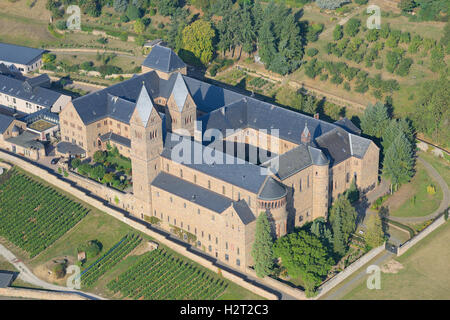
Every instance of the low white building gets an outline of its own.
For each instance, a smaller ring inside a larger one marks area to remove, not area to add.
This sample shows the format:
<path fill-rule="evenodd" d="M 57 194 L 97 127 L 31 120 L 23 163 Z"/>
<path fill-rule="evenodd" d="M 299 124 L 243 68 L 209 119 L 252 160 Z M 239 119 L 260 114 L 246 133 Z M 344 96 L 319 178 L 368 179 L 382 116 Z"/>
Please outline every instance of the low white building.
<path fill-rule="evenodd" d="M 21 46 L 4 43 L 0 43 L 0 63 L 4 64 L 12 70 L 15 71 L 19 71 L 23 73 L 29 73 L 39 69 L 43 65 L 42 60 L 42 56 L 45 50 Z"/>
<path fill-rule="evenodd" d="M 71 101 L 71 97 L 41 86 L 42 85 L 48 86 L 43 75 L 24 81 L 18 80 L 11 77 L 0 75 L 0 104 L 21 112 L 29 114 L 45 109 L 49 109 L 51 112 L 58 113 Z"/>

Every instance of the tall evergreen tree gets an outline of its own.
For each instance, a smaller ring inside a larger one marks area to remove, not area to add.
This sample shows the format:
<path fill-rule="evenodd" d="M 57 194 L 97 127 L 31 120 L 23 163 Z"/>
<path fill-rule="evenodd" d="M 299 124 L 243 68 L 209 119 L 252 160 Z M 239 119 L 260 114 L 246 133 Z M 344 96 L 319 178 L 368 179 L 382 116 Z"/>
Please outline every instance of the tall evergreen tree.
<path fill-rule="evenodd" d="M 383 103 L 378 102 L 374 105 L 369 103 L 367 108 L 365 110 L 363 115 L 361 119 L 361 128 L 365 134 L 379 138 L 383 135 L 384 130 L 389 123 L 389 119 L 390 119 L 387 108 Z"/>
<path fill-rule="evenodd" d="M 256 227 L 255 240 L 253 244 L 251 254 L 254 260 L 255 265 L 255 269 L 257 276 L 262 278 L 270 274 L 273 267 L 273 242 L 270 225 L 266 212 L 261 212 L 256 222 Z"/>
<path fill-rule="evenodd" d="M 413 129 L 410 123 L 407 119 L 401 118 L 403 119 L 392 119 L 384 130 L 381 143 L 383 147 L 384 153 L 390 147 L 396 137 L 402 133 L 403 133 L 410 143 L 413 144 L 415 139 Z"/>
<path fill-rule="evenodd" d="M 415 164 L 413 148 L 411 144 L 402 132 L 394 140 L 390 147 L 386 150 L 383 165 L 383 173 L 391 182 L 391 192 L 397 189 L 398 185 L 405 183 L 410 181 L 414 174 L 414 164 Z"/>
<path fill-rule="evenodd" d="M 331 207 L 329 221 L 332 228 L 333 234 L 333 248 L 335 252 L 341 256 L 343 256 L 347 250 L 349 237 L 355 231 L 356 227 L 356 223 L 357 213 L 355 209 L 351 204 L 347 197 L 343 195 L 339 195 Z"/>

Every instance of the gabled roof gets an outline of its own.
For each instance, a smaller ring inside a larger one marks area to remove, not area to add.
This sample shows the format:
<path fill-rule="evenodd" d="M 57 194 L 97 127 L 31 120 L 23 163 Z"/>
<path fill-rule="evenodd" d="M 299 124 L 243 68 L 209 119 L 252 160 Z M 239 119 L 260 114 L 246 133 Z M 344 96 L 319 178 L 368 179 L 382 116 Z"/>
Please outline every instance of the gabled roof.
<path fill-rule="evenodd" d="M 0 61 L 3 61 L 13 63 L 23 64 L 25 65 L 31 62 L 37 58 L 45 52 L 45 50 L 15 45 L 3 43 L 0 43 Z"/>
<path fill-rule="evenodd" d="M 361 135 L 361 131 L 352 121 L 345 117 L 345 118 L 339 120 L 333 123 L 335 124 L 350 132 L 351 133 L 359 135 Z"/>
<path fill-rule="evenodd" d="M 234 209 L 238 215 L 243 224 L 246 225 L 256 220 L 256 218 L 251 210 L 248 205 L 246 201 L 242 199 L 238 201 L 234 201 L 232 205 Z"/>
<path fill-rule="evenodd" d="M 29 91 L 24 88 L 24 82 L 13 78 L 2 75 L 0 75 L 0 93 L 8 95 L 25 100 L 29 102 L 50 108 L 63 94 L 44 88 L 40 87 L 36 87 Z"/>
<path fill-rule="evenodd" d="M 146 85 L 142 85 L 141 91 L 137 100 L 136 104 L 136 108 L 140 118 L 142 120 L 144 127 L 147 127 L 153 108 L 154 110 L 154 105 L 152 100 L 145 86 Z"/>
<path fill-rule="evenodd" d="M 336 128 L 332 130 L 317 138 L 316 141 L 320 148 L 324 150 L 330 158 L 333 164 L 339 163 L 347 159 L 352 156 L 351 148 L 349 138 L 349 133 L 340 127 L 336 127 Z"/>
<path fill-rule="evenodd" d="M 0 271 L 0 288 L 5 288 L 10 286 L 14 278 L 14 272 L 8 271 Z"/>
<path fill-rule="evenodd" d="M 112 132 L 109 132 L 105 134 L 100 136 L 99 139 L 103 142 L 112 141 L 122 145 L 126 147 L 131 148 L 131 140 L 125 137 L 119 135 Z"/>
<path fill-rule="evenodd" d="M 232 205 L 232 200 L 228 198 L 209 190 L 165 172 L 160 172 L 152 182 L 151 185 L 158 188 L 169 192 L 190 202 L 195 203 L 203 207 L 218 213 L 221 213 Z"/>
<path fill-rule="evenodd" d="M 163 46 L 155 45 L 147 57 L 144 61 L 142 65 L 153 69 L 168 73 L 173 72 L 182 68 L 186 67 L 186 65 L 175 53 L 172 49 Z"/>
<path fill-rule="evenodd" d="M 186 84 L 181 73 L 177 73 L 175 82 L 173 86 L 172 93 L 173 97 L 174 95 L 174 100 L 180 112 L 183 110 L 186 100 L 189 94 Z"/>
<path fill-rule="evenodd" d="M 165 140 L 163 152 L 161 156 L 165 158 L 184 165 L 195 170 L 242 188 L 256 194 L 260 189 L 265 180 L 266 176 L 261 174 L 262 168 L 256 165 L 241 160 L 237 166 L 237 160 L 231 156 L 204 146 L 198 142 L 194 141 L 188 141 L 188 138 L 172 133 L 168 133 Z M 209 159 L 205 159 L 209 154 L 213 154 L 214 160 L 217 159 L 217 163 L 214 162 L 209 165 Z M 180 150 L 182 145 L 182 140 L 187 149 Z M 188 154 L 179 154 L 179 151 L 184 151 Z M 198 159 L 198 155 L 203 156 L 203 159 Z"/>
<path fill-rule="evenodd" d="M 47 87 L 50 85 L 51 81 L 51 80 L 47 74 L 41 74 L 41 75 L 25 80 L 24 85 L 28 85 L 31 90 L 39 86 L 43 87 Z"/>
<path fill-rule="evenodd" d="M 0 113 L 0 134 L 3 134 L 10 125 L 15 119 L 14 117 L 6 115 Z"/>
<path fill-rule="evenodd" d="M 353 156 L 355 156 L 359 158 L 363 158 L 369 146 L 370 146 L 371 140 L 363 138 L 358 135 L 355 135 L 351 133 L 349 133 L 349 139 L 351 148 L 351 152 Z"/>

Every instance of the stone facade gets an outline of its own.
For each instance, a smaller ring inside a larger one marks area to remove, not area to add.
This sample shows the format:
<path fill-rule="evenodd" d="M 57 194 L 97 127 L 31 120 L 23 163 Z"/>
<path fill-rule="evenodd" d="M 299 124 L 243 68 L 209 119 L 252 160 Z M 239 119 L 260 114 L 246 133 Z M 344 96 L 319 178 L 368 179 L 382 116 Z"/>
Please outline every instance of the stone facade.
<path fill-rule="evenodd" d="M 322 142 L 325 148 L 315 142 L 316 136 L 309 131 L 309 124 L 305 125 L 301 138 L 291 138 L 286 135 L 274 136 L 269 127 L 263 134 L 250 122 L 233 133 L 222 137 L 224 141 L 235 141 L 273 152 L 275 157 L 285 157 L 289 160 L 286 174 L 274 173 L 264 178 L 251 176 L 244 172 L 240 179 L 232 169 L 227 175 L 212 166 L 197 166 L 172 159 L 163 152 L 169 147 L 169 135 L 179 134 L 201 143 L 203 132 L 196 130 L 196 120 L 208 113 L 197 105 L 198 95 L 194 95 L 185 82 L 185 78 L 179 73 L 162 74 L 161 70 L 151 71 L 152 80 L 164 81 L 168 79 L 174 89 L 168 94 L 158 93 L 141 81 L 139 90 L 130 101 L 135 105 L 131 115 L 120 120 L 108 114 L 86 122 L 86 115 L 81 116 L 74 104 L 70 103 L 60 112 L 61 141 L 71 142 L 85 149 L 88 157 L 105 147 L 98 137 L 111 132 L 130 140 L 130 148 L 119 148 L 120 153 L 131 158 L 132 166 L 133 193 L 120 200 L 123 208 L 142 220 L 157 222 L 164 229 L 175 233 L 199 247 L 206 253 L 235 268 L 244 270 L 253 264 L 250 253 L 254 238 L 257 216 L 262 212 L 267 212 L 275 238 L 283 236 L 294 228 L 319 217 L 327 217 L 328 209 L 334 199 L 348 188 L 355 176 L 358 188 L 365 191 L 375 186 L 378 180 L 378 158 L 379 150 L 374 143 L 358 136 L 352 136 L 342 128 L 338 135 L 346 139 L 347 152 L 341 160 L 334 154 L 329 141 Z M 305 165 L 294 169 L 297 156 L 287 156 L 300 148 L 306 160 Z M 204 194 L 209 194 L 223 204 L 221 207 L 195 197 Z M 315 120 L 323 129 L 334 134 L 338 129 L 331 125 Z M 155 183 L 161 176 L 175 182 L 172 187 Z M 217 116 L 226 116 L 225 109 L 213 111 L 210 118 Z M 261 163 L 248 163 L 253 176 Z M 254 181 L 255 186 L 249 186 L 246 180 Z M 186 185 L 186 191 L 177 185 Z M 241 119 L 234 119 L 239 124 Z M 129 79 L 136 82 L 141 80 Z"/>

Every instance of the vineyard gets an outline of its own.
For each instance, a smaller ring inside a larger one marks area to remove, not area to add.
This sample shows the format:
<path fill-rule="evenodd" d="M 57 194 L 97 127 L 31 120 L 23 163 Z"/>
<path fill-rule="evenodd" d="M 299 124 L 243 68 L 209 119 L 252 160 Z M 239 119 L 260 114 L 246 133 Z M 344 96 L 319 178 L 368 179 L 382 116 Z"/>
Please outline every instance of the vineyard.
<path fill-rule="evenodd" d="M 162 300 L 181 300 L 185 299 L 200 300 L 211 300 L 216 299 L 224 292 L 227 287 L 226 282 L 215 275 L 210 274 L 198 268 L 194 265 L 182 259 L 178 258 L 163 250 L 158 249 L 151 252 L 146 253 L 129 269 L 120 275 L 114 280 L 107 284 L 107 288 L 116 294 L 120 293 L 123 298 L 131 299 Z"/>
<path fill-rule="evenodd" d="M 92 265 L 85 269 L 81 275 L 81 281 L 83 286 L 89 287 L 93 285 L 99 278 L 114 267 L 118 263 L 124 258 L 135 248 L 139 245 L 142 239 L 138 235 L 134 234 L 128 234 L 123 238 L 111 249 L 107 252 L 98 260 L 92 264 Z"/>
<path fill-rule="evenodd" d="M 13 169 L 12 171 L 8 172 L 9 178 L 0 184 L 0 235 L 6 238 L 11 242 L 24 250 L 32 257 L 37 255 L 51 245 L 86 216 L 88 210 L 80 204 L 71 200 L 50 187 L 44 185 Z"/>

